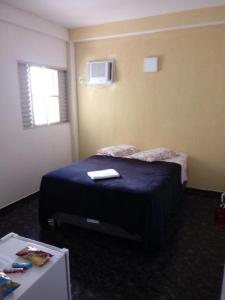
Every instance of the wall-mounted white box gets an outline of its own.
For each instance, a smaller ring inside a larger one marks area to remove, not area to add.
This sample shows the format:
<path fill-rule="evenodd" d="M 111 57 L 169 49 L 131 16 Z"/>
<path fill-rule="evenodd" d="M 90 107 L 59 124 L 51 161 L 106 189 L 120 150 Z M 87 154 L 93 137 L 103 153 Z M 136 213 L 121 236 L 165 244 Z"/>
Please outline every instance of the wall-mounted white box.
<path fill-rule="evenodd" d="M 157 72 L 158 70 L 158 57 L 148 57 L 144 58 L 144 72 Z"/>

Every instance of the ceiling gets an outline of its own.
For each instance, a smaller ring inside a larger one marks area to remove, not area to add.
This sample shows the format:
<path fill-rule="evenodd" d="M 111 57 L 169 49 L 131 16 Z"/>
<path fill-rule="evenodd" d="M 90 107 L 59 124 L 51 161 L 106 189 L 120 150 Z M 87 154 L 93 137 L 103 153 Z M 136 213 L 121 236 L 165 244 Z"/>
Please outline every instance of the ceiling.
<path fill-rule="evenodd" d="M 23 10 L 67 28 L 72 28 L 106 23 L 123 20 L 139 18 L 180 11 L 196 9 L 206 7 L 225 5 L 225 0 L 145 0 L 0 0 L 0 3 L 6 4 Z"/>

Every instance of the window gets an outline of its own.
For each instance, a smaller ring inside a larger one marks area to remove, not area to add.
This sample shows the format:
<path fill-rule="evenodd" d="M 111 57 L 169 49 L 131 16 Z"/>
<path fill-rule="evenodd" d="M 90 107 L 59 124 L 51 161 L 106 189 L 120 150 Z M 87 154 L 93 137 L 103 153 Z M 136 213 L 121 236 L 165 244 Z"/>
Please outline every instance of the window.
<path fill-rule="evenodd" d="M 19 62 L 18 65 L 19 78 L 21 102 L 23 124 L 24 128 L 33 127 L 43 125 L 48 125 L 56 123 L 68 121 L 67 100 L 67 96 L 66 71 L 62 70 L 59 70 L 43 66 Z"/>

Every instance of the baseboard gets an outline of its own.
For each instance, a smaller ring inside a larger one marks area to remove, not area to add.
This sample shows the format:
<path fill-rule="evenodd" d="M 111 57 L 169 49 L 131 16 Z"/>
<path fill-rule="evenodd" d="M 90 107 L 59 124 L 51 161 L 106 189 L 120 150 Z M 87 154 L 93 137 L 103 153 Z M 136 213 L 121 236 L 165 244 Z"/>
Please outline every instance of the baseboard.
<path fill-rule="evenodd" d="M 0 215 L 3 214 L 4 214 L 9 211 L 13 209 L 14 209 L 22 203 L 20 202 L 28 201 L 32 199 L 37 198 L 39 194 L 39 191 L 36 192 L 25 197 L 16 201 L 17 202 L 14 202 L 0 209 Z"/>
<path fill-rule="evenodd" d="M 221 196 L 221 192 L 211 191 L 207 190 L 203 190 L 194 188 L 186 187 L 184 191 L 185 193 L 190 194 L 200 195 L 202 196 L 217 197 L 219 200 Z"/>

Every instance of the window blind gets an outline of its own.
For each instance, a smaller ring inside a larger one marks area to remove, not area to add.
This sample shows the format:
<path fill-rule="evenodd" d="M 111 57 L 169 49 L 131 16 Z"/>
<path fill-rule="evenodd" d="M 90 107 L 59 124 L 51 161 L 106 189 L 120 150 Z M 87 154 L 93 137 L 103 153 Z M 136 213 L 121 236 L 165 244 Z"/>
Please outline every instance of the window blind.
<path fill-rule="evenodd" d="M 33 127 L 34 123 L 33 114 L 32 104 L 31 93 L 30 83 L 29 66 L 28 64 L 20 63 L 19 62 L 18 67 L 19 82 L 20 90 L 20 94 L 21 106 L 22 116 L 23 126 L 24 128 Z"/>
<path fill-rule="evenodd" d="M 20 93 L 21 107 L 23 126 L 25 128 L 31 128 L 36 126 L 34 120 L 34 115 L 32 97 L 31 83 L 30 68 L 31 66 L 35 66 L 35 64 L 31 64 L 20 62 L 18 64 L 18 71 L 19 83 Z M 68 112 L 67 89 L 67 72 L 64 70 L 57 70 L 58 76 L 58 82 L 59 104 L 60 122 L 68 122 Z M 43 68 L 51 69 L 47 67 Z M 48 123 L 43 125 L 49 125 Z"/>
<path fill-rule="evenodd" d="M 59 96 L 59 102 L 60 120 L 61 122 L 65 122 L 68 121 L 68 113 L 67 96 L 67 75 L 66 71 L 62 70 L 58 70 L 58 78 Z"/>

